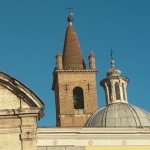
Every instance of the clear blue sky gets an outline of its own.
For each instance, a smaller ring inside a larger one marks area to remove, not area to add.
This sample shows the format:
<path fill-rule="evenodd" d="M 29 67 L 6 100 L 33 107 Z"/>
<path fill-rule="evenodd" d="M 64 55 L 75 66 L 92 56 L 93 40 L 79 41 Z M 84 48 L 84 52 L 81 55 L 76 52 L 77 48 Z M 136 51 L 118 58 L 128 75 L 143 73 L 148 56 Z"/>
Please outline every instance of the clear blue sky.
<path fill-rule="evenodd" d="M 66 8 L 70 4 L 74 9 L 74 25 L 77 31 L 83 53 L 87 64 L 89 63 L 87 57 L 92 49 L 95 54 L 97 67 L 99 71 L 97 78 L 97 84 L 100 108 L 105 105 L 105 100 L 103 90 L 99 85 L 100 80 L 104 78 L 107 70 L 109 69 L 110 53 L 110 49 L 114 49 L 115 58 L 118 68 L 122 70 L 123 75 L 127 76 L 130 80 L 130 84 L 128 86 L 128 99 L 130 103 L 150 111 L 150 41 L 150 0 L 79 0 L 0 0 L 0 70 L 14 77 L 23 83 L 31 89 L 42 99 L 45 104 L 46 109 L 44 118 L 38 124 L 42 126 L 55 126 L 55 106 L 54 93 L 51 89 L 52 83 L 52 73 L 55 66 L 55 56 L 58 51 L 62 51 L 65 32 L 67 25 L 66 19 L 68 14 Z"/>

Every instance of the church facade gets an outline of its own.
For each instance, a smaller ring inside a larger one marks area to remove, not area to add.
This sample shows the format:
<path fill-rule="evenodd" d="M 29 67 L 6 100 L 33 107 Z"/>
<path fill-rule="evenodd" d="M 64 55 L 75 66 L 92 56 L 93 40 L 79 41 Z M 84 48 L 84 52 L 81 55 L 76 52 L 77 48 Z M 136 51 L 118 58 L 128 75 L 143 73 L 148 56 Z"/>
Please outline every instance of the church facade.
<path fill-rule="evenodd" d="M 127 86 L 129 82 L 129 79 L 123 76 L 120 70 L 116 68 L 114 59 L 110 60 L 111 66 L 106 74 L 106 78 L 101 81 L 100 84 L 104 89 L 106 97 L 106 105 L 104 108 L 98 109 L 98 100 L 97 96 L 96 79 L 97 72 L 94 54 L 92 51 L 89 55 L 89 66 L 86 66 L 83 57 L 76 31 L 73 25 L 73 18 L 71 14 L 67 19 L 68 22 L 68 26 L 66 30 L 63 53 L 58 53 L 56 56 L 56 60 L 57 64 L 53 73 L 53 80 L 52 89 L 55 93 L 56 111 L 56 127 L 38 127 L 37 123 L 44 114 L 44 105 L 40 98 L 28 88 L 20 82 L 7 74 L 0 72 L 0 149 L 5 150 L 15 149 L 16 150 L 150 150 L 150 113 L 133 105 L 129 104 L 127 94 Z"/>

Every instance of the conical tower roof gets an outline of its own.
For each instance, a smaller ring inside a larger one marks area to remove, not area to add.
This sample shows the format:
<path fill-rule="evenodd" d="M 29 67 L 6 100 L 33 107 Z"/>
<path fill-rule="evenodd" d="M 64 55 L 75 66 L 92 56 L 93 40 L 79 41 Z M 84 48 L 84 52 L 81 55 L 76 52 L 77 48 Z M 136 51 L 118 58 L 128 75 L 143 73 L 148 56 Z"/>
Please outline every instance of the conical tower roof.
<path fill-rule="evenodd" d="M 75 29 L 72 24 L 73 20 L 72 15 L 70 15 L 67 20 L 68 20 L 69 24 L 66 31 L 64 44 L 63 55 L 63 69 L 66 70 L 79 70 L 86 69 L 82 54 L 79 42 L 76 31 L 75 30 Z"/>

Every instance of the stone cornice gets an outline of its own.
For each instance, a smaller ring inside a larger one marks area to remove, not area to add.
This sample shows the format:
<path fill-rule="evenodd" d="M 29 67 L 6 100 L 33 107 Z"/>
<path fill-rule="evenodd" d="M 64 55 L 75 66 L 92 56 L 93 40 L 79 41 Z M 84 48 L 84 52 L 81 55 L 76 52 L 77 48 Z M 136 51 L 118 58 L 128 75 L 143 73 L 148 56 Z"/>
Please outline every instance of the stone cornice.
<path fill-rule="evenodd" d="M 92 70 L 88 69 L 90 70 L 55 70 L 55 73 L 82 73 L 80 74 L 85 73 L 92 73 L 97 74 L 98 70 L 94 70 L 90 69 Z"/>
<path fill-rule="evenodd" d="M 12 109 L 8 109 L 0 110 L 0 118 L 6 116 L 6 117 L 20 115 L 35 114 L 37 114 L 38 115 L 40 111 L 40 108 L 36 107 L 34 108 L 24 108 Z"/>
<path fill-rule="evenodd" d="M 19 133 L 20 133 L 20 128 L 18 127 L 14 128 L 16 127 L 4 127 L 6 128 L 2 127 L 4 128 L 0 128 L 0 134 L 7 134 L 10 133 L 8 134 L 16 133 L 14 134 Z"/>
<path fill-rule="evenodd" d="M 42 101 L 36 94 L 23 84 L 14 78 L 2 72 L 0 72 L 0 85 L 1 85 L 9 90 L 13 93 L 19 98 L 26 102 L 30 107 L 38 107 L 42 110 L 38 111 L 41 113 L 39 115 L 41 118 L 44 114 L 44 103 Z"/>
<path fill-rule="evenodd" d="M 48 134 L 56 133 L 54 134 L 67 133 L 65 134 L 69 133 L 84 134 L 150 134 L 150 127 L 140 128 L 81 128 L 83 127 L 79 128 L 65 128 L 59 127 L 61 128 L 57 127 L 38 127 L 38 133 L 41 134 L 46 134 L 50 133 Z"/>
<path fill-rule="evenodd" d="M 144 145 L 150 145 L 150 128 L 61 128 L 53 127 L 55 128 L 50 127 L 52 128 L 38 128 L 38 133 L 37 146 L 60 146 L 64 145 L 83 146 L 101 146 L 108 145 L 106 146 L 119 145 L 132 145 L 130 146 L 137 145 L 139 146 Z"/>
<path fill-rule="evenodd" d="M 127 77 L 121 76 L 112 76 L 110 77 L 104 78 L 104 79 L 100 81 L 100 85 L 103 85 L 104 83 L 109 81 L 113 79 L 119 79 L 117 80 L 122 79 L 128 82 L 129 84 L 129 79 Z"/>

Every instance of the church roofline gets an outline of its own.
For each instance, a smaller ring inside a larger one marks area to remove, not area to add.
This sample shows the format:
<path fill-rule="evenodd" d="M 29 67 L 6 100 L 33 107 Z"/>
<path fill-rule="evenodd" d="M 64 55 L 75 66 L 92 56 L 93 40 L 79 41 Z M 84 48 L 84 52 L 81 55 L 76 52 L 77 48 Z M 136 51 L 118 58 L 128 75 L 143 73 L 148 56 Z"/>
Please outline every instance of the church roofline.
<path fill-rule="evenodd" d="M 61 128 L 55 127 L 49 127 L 41 126 L 37 128 L 39 136 L 40 135 L 48 135 L 48 134 L 52 135 L 56 134 L 54 135 L 67 134 L 69 136 L 71 135 L 67 133 L 72 133 L 72 135 L 77 134 L 75 135 L 83 134 L 81 135 L 85 134 L 88 135 L 86 134 L 91 134 L 92 136 L 92 134 L 96 135 L 100 134 L 101 135 L 108 134 L 112 133 L 112 135 L 115 134 L 137 134 L 141 133 L 150 134 L 150 127 L 127 127 L 129 128 L 123 127 L 119 127 L 115 128 L 109 127 L 100 127 L 102 128 L 96 127 L 68 127 L 70 128 L 62 127 Z"/>
<path fill-rule="evenodd" d="M 44 114 L 44 104 L 40 98 L 31 90 L 26 86 L 16 79 L 5 73 L 0 71 L 0 85 L 4 86 L 6 88 L 16 95 L 16 96 L 20 98 L 24 101 L 30 106 L 33 107 L 37 107 L 41 109 L 40 112 L 41 110 L 41 118 Z"/>

